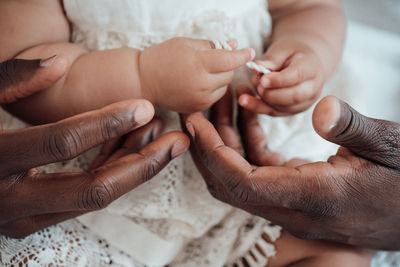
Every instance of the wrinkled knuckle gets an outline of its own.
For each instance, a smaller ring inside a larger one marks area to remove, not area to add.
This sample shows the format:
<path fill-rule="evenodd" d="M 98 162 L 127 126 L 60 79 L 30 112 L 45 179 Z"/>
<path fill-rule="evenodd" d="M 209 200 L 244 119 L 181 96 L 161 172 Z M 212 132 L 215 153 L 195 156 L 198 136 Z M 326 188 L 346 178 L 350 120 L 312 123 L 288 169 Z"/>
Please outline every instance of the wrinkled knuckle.
<path fill-rule="evenodd" d="M 81 203 L 78 203 L 79 208 L 90 211 L 91 210 L 99 210 L 104 208 L 108 206 L 116 197 L 118 193 L 117 189 L 109 183 L 103 182 L 93 182 L 88 188 L 84 190 L 79 199 Z"/>
<path fill-rule="evenodd" d="M 39 67 L 38 60 L 30 60 L 12 59 L 4 62 L 0 63 L 0 90 L 10 88 L 8 87 L 17 86 L 21 82 L 27 81 L 33 75 L 35 70 Z"/>
<path fill-rule="evenodd" d="M 348 106 L 348 110 L 349 114 L 348 119 L 341 125 L 341 129 L 337 133 L 335 137 L 340 140 L 345 144 L 353 145 L 358 143 L 366 137 L 370 136 L 371 132 L 368 128 L 368 126 L 364 118 L 355 111 L 355 110 Z"/>
<path fill-rule="evenodd" d="M 2 82 L 6 82 L 13 81 L 15 78 L 16 73 L 17 75 L 17 63 L 18 63 L 17 59 L 13 59 L 0 63 L 0 75 L 1 73 L 0 80 Z"/>
<path fill-rule="evenodd" d="M 162 162 L 158 159 L 155 157 L 142 155 L 143 159 L 143 160 L 147 162 L 147 164 L 143 164 L 138 173 L 141 183 L 144 183 L 151 179 L 163 166 Z M 156 152 L 152 153 L 150 154 L 156 154 L 154 153 Z"/>
<path fill-rule="evenodd" d="M 249 189 L 251 188 L 248 183 L 248 182 L 235 179 L 230 179 L 231 181 L 231 183 L 227 186 L 232 195 L 232 196 L 237 202 L 242 203 L 247 203 L 250 199 L 251 190 Z"/>
<path fill-rule="evenodd" d="M 16 61 L 17 60 L 13 59 L 0 63 L 0 95 L 2 102 L 6 103 L 11 102 L 15 100 L 15 97 L 11 89 L 14 85 L 15 86 L 20 78 L 16 72 Z"/>
<path fill-rule="evenodd" d="M 59 127 L 56 123 L 52 129 L 47 130 L 48 134 L 47 138 L 44 138 L 44 148 L 45 154 L 50 155 L 54 161 L 58 161 L 63 160 L 70 159 L 76 156 L 80 150 L 82 146 L 81 140 L 81 135 L 77 129 L 73 128 L 67 128 Z"/>
<path fill-rule="evenodd" d="M 100 130 L 102 138 L 106 141 L 119 135 L 121 131 L 121 128 L 125 127 L 124 126 L 124 121 L 121 117 L 116 114 L 109 114 L 109 115 L 102 117 L 100 121 Z"/>
<path fill-rule="evenodd" d="M 149 180 L 151 178 L 162 168 L 163 164 L 156 158 L 151 158 L 149 165 L 149 168 L 147 168 L 148 170 L 142 178 L 143 182 L 145 182 Z"/>

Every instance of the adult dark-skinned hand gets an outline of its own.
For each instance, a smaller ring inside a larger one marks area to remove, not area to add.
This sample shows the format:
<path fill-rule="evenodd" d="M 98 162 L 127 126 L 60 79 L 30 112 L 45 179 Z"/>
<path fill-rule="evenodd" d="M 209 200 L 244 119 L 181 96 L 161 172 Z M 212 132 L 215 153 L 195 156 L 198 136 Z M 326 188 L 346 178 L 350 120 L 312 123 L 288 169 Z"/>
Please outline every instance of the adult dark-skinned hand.
<path fill-rule="evenodd" d="M 0 234 L 19 238 L 51 225 L 77 216 L 83 213 L 103 208 L 111 202 L 149 179 L 162 169 L 171 159 L 180 155 L 189 147 L 189 139 L 181 132 L 172 132 L 164 135 L 153 141 L 154 132 L 160 132 L 161 122 L 156 120 L 148 124 L 154 114 L 153 106 L 147 100 L 128 100 L 110 105 L 102 109 L 75 116 L 59 122 L 20 130 L 2 130 L 0 125 Z M 0 98 L 2 103 L 9 103 L 38 91 L 60 78 L 64 71 L 53 67 L 54 59 L 52 64 L 43 66 L 43 61 L 11 61 L 0 64 Z M 95 146 L 133 131 L 127 136 L 121 148 L 109 154 L 102 153 L 89 171 L 80 173 L 63 173 L 45 174 L 34 168 L 50 163 L 70 159 Z"/>
<path fill-rule="evenodd" d="M 212 116 L 215 127 L 200 114 L 194 114 L 185 118 L 186 128 L 193 138 L 192 154 L 204 177 L 212 194 L 221 200 L 277 223 L 296 236 L 307 239 L 324 239 L 357 246 L 376 249 L 396 250 L 400 249 L 400 170 L 400 125 L 393 122 L 369 118 L 360 114 L 347 104 L 332 96 L 326 97 L 318 103 L 313 114 L 313 125 L 317 133 L 327 140 L 341 146 L 336 155 L 330 157 L 327 162 L 320 162 L 305 164 L 300 160 L 292 160 L 281 166 L 270 166 L 283 164 L 282 157 L 268 150 L 265 136 L 254 113 L 241 109 L 238 121 L 245 152 L 251 164 L 240 155 L 241 145 L 239 137 L 232 126 L 230 96 L 225 96 L 214 109 L 216 115 Z"/>
<path fill-rule="evenodd" d="M 15 59 L 8 60 L 0 63 L 0 104 L 7 104 L 15 102 L 19 99 L 27 97 L 50 86 L 63 76 L 68 66 L 68 60 L 62 56 L 53 56 L 46 59 L 29 60 Z"/>

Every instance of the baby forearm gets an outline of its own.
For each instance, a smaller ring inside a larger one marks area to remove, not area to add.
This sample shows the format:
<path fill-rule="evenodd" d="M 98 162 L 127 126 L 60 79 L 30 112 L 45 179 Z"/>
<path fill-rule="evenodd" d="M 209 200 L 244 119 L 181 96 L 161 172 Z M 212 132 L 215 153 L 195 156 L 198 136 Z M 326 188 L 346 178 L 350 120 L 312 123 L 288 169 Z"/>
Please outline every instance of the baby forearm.
<path fill-rule="evenodd" d="M 16 57 L 21 58 L 45 58 L 54 55 L 66 55 L 70 63 L 67 74 L 54 85 L 40 93 L 9 106 L 13 113 L 27 121 L 33 123 L 44 123 L 59 120 L 75 114 L 99 108 L 111 103 L 130 98 L 140 98 L 144 97 L 141 91 L 138 66 L 138 61 L 140 52 L 135 49 L 127 48 L 90 52 L 80 46 L 69 43 L 55 43 L 57 44 L 40 45 L 23 52 Z"/>
<path fill-rule="evenodd" d="M 313 49 L 320 59 L 323 66 L 326 80 L 331 75 L 340 61 L 345 35 L 345 19 L 341 8 L 340 1 L 334 0 L 297 1 L 289 0 L 279 1 L 281 2 L 271 1 L 271 12 L 273 16 L 273 33 L 271 42 L 278 42 L 287 40 L 296 41 L 308 46 Z"/>

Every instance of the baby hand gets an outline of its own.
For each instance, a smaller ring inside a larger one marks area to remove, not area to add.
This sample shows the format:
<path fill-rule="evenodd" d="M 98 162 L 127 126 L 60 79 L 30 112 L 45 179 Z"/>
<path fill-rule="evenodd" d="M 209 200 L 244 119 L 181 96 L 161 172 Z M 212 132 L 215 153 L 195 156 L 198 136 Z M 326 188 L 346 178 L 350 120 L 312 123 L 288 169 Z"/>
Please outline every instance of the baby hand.
<path fill-rule="evenodd" d="M 256 113 L 267 114 L 273 116 L 284 116 L 298 113 L 307 109 L 318 99 L 324 82 L 324 76 L 321 62 L 315 52 L 310 48 L 304 44 L 293 41 L 282 41 L 271 44 L 265 55 L 264 60 L 255 62 L 261 65 L 272 71 L 271 73 L 265 74 L 256 73 L 252 80 L 252 84 L 256 88 L 261 99 L 255 97 L 248 94 L 242 95 L 239 99 L 239 104 L 245 108 Z"/>
<path fill-rule="evenodd" d="M 141 54 L 139 59 L 141 87 L 144 97 L 149 100 L 155 105 L 182 113 L 191 113 L 204 110 L 209 107 L 224 95 L 228 84 L 233 80 L 233 70 L 243 65 L 254 58 L 255 54 L 254 50 L 250 48 L 230 51 L 213 49 L 211 41 L 185 38 L 173 38 L 163 43 L 156 45 L 144 50 Z"/>

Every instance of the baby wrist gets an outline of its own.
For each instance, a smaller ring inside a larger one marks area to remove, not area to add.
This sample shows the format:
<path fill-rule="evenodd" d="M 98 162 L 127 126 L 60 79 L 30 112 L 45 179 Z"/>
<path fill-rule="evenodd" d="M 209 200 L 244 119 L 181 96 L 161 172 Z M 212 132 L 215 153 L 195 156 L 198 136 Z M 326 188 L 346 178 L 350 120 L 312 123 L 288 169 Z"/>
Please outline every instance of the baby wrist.
<path fill-rule="evenodd" d="M 142 98 L 143 98 L 149 101 L 154 105 L 157 105 L 156 100 L 154 86 L 154 79 L 151 79 L 152 75 L 151 74 L 155 72 L 151 68 L 154 64 L 149 63 L 148 60 L 147 55 L 146 55 L 148 51 L 144 50 L 139 52 L 138 57 L 138 72 L 141 94 Z"/>

